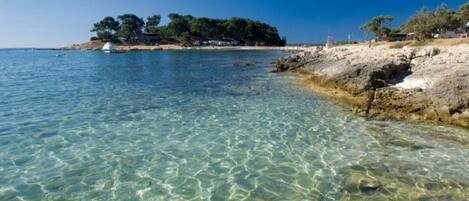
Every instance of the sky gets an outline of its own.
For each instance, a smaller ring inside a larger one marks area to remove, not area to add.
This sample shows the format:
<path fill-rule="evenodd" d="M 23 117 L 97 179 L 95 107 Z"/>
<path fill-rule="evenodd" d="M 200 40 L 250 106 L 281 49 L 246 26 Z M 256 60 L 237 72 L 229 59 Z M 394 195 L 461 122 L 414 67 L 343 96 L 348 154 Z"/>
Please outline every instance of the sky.
<path fill-rule="evenodd" d="M 404 21 L 417 10 L 424 5 L 432 9 L 444 2 L 451 8 L 455 9 L 468 0 L 336 0 L 214 0 L 0 0 L 0 48 L 29 47 L 60 47 L 72 44 L 85 42 L 94 34 L 90 32 L 94 23 L 106 16 L 117 16 L 124 13 L 133 13 L 144 18 L 154 14 L 159 14 L 163 16 L 162 25 L 169 21 L 166 16 L 171 12 L 216 18 L 226 18 L 235 16 L 249 18 L 265 22 L 278 28 L 281 36 L 286 36 L 289 43 L 314 43 L 326 41 L 328 34 L 337 40 L 346 39 L 350 34 L 353 39 L 362 39 L 366 36 L 358 27 L 375 15 L 392 15 L 396 18 L 392 24 L 396 26 Z"/>

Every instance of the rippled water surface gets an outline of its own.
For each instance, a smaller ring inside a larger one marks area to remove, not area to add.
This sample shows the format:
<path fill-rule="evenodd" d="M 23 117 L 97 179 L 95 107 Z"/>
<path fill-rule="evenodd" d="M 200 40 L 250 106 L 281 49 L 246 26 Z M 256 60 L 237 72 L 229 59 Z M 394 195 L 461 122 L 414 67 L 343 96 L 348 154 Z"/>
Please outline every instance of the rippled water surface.
<path fill-rule="evenodd" d="M 0 200 L 361 200 L 408 200 L 412 199 L 463 200 L 469 191 L 469 145 L 444 138 L 437 138 L 441 134 L 463 136 L 469 132 L 461 128 L 390 121 L 372 121 L 357 117 L 344 110 L 341 106 L 320 97 L 292 83 L 293 76 L 268 73 L 271 59 L 286 53 L 270 51 L 190 51 L 134 52 L 123 54 L 105 54 L 98 52 L 73 52 L 8 50 L 0 53 Z M 246 68 L 245 63 L 255 64 Z"/>

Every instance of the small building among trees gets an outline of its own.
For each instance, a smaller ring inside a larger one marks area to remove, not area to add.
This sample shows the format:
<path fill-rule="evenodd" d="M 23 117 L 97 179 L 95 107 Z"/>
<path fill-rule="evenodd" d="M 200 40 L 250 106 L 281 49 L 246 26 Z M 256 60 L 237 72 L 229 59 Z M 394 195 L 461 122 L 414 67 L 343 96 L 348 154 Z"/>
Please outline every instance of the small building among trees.
<path fill-rule="evenodd" d="M 281 38 L 276 28 L 265 23 L 249 19 L 235 17 L 227 19 L 214 19 L 203 17 L 194 17 L 190 15 L 181 15 L 174 13 L 168 15 L 170 21 L 167 25 L 159 26 L 161 15 L 155 15 L 148 17 L 146 22 L 141 18 L 133 14 L 126 14 L 118 16 L 117 20 L 112 17 L 107 17 L 94 25 L 94 29 L 91 31 L 97 33 L 96 39 L 104 41 L 110 41 L 118 43 L 131 44 L 144 44 L 153 45 L 156 43 L 169 44 L 178 44 L 186 46 L 199 45 L 227 46 L 242 45 L 285 46 L 286 42 L 286 38 Z"/>
<path fill-rule="evenodd" d="M 152 33 L 143 33 L 139 35 L 135 38 L 136 43 L 140 43 L 148 45 L 154 45 L 160 42 L 161 40 L 160 36 L 158 34 Z"/>
<path fill-rule="evenodd" d="M 360 27 L 368 33 L 373 33 L 377 40 L 396 41 L 410 39 L 424 40 L 434 38 L 460 38 L 467 37 L 469 30 L 469 1 L 461 6 L 458 10 L 452 10 L 444 3 L 432 10 L 424 6 L 420 9 L 412 16 L 397 28 L 390 28 L 389 24 L 393 21 L 393 17 L 389 15 L 382 16 L 384 15 L 374 17 Z"/>
<path fill-rule="evenodd" d="M 412 38 L 406 33 L 401 32 L 399 33 L 392 33 L 385 37 L 385 40 L 388 41 L 402 41 L 407 40 Z"/>

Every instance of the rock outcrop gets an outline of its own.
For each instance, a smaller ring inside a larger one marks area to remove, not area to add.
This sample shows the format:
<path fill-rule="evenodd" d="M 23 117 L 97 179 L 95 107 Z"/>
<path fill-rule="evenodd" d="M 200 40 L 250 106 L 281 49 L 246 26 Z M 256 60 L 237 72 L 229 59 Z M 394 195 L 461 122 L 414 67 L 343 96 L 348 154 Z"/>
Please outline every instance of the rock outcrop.
<path fill-rule="evenodd" d="M 463 126 L 469 126 L 469 46 L 465 45 L 446 47 L 405 47 L 401 49 L 392 49 L 387 46 L 381 46 L 370 48 L 364 46 L 357 45 L 353 46 L 341 46 L 329 49 L 318 47 L 311 48 L 300 53 L 283 58 L 275 62 L 272 72 L 280 72 L 289 71 L 298 72 L 306 78 L 305 82 L 317 89 L 326 89 L 329 95 L 345 94 L 352 104 L 352 110 L 359 114 L 371 117 L 392 117 L 400 119 L 424 119 L 445 122 Z"/>

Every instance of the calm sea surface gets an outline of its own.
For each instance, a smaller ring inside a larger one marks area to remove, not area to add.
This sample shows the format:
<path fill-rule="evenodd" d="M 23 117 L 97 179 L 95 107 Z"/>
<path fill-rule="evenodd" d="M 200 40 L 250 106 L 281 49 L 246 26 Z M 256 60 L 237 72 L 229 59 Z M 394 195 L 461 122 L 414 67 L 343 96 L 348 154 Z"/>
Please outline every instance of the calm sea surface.
<path fill-rule="evenodd" d="M 290 74 L 269 74 L 271 60 L 286 53 L 275 51 L 189 51 L 133 52 L 122 54 L 109 54 L 87 51 L 51 51 L 5 50 L 0 52 L 0 200 L 328 200 L 402 197 L 395 193 L 408 196 L 439 195 L 443 192 L 464 193 L 469 176 L 469 145 L 446 139 L 437 138 L 438 134 L 460 135 L 469 134 L 468 130 L 453 127 L 392 121 L 379 121 L 367 120 L 353 115 L 340 106 L 292 83 L 294 79 Z M 255 65 L 247 67 L 239 65 L 247 62 Z"/>

